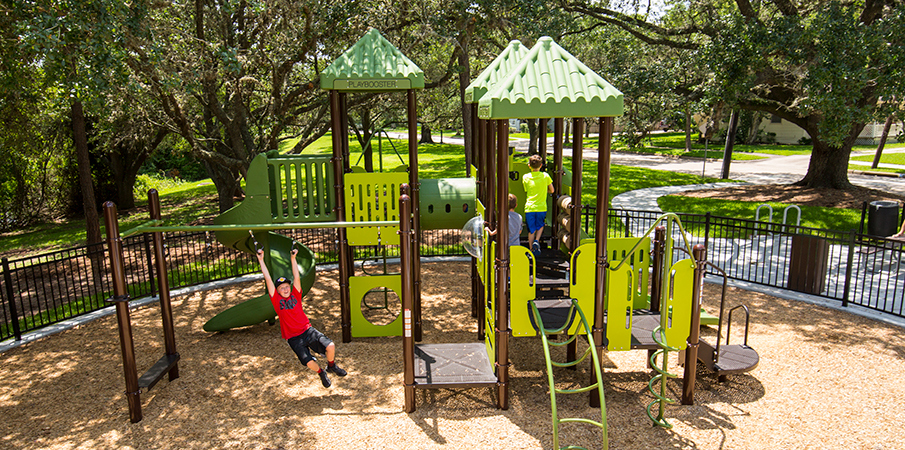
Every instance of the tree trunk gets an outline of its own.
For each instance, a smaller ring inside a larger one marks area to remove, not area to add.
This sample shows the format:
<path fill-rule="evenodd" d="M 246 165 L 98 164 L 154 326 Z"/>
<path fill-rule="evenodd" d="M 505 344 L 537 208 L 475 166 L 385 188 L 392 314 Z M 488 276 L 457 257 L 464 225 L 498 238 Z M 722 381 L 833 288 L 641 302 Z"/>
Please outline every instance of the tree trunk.
<path fill-rule="evenodd" d="M 877 148 L 874 159 L 870 168 L 877 169 L 881 158 L 883 150 L 887 141 L 888 137 L 893 121 L 893 116 L 891 115 L 886 119 L 880 141 Z"/>
<path fill-rule="evenodd" d="M 462 112 L 464 145 L 466 162 L 466 176 L 474 176 L 471 172 L 471 167 L 475 164 L 473 160 L 474 145 L 472 123 L 472 110 L 471 105 L 465 103 L 465 88 L 470 84 L 470 66 L 467 48 L 467 40 L 463 39 L 460 43 L 461 49 L 458 56 L 458 64 L 461 69 L 458 76 L 459 80 L 460 107 Z"/>
<path fill-rule="evenodd" d="M 685 120 L 685 151 L 690 153 L 691 149 L 691 114 L 690 109 L 687 105 L 684 110 Z"/>
<path fill-rule="evenodd" d="M 816 129 L 806 130 L 812 139 L 813 147 L 807 173 L 803 179 L 793 184 L 813 188 L 826 188 L 843 190 L 853 188 L 848 178 L 848 167 L 852 146 L 865 124 L 855 124 L 841 145 L 833 146 L 822 140 Z"/>
<path fill-rule="evenodd" d="M 757 139 L 760 129 L 760 125 L 764 117 L 763 113 L 757 111 L 753 111 L 752 116 L 751 123 L 748 135 L 746 141 L 747 144 L 753 144 Z"/>
<path fill-rule="evenodd" d="M 93 244 L 102 242 L 99 224 L 99 218 L 95 202 L 94 188 L 91 174 L 90 159 L 87 140 L 86 124 L 82 102 L 76 99 L 71 106 L 73 141 L 76 153 L 79 177 L 79 183 L 82 196 L 86 221 L 87 244 Z"/>
<path fill-rule="evenodd" d="M 422 123 L 421 133 L 421 137 L 418 143 L 421 144 L 433 144 L 434 142 L 432 139 L 430 126 L 426 123 Z"/>
<path fill-rule="evenodd" d="M 527 119 L 527 126 L 529 133 L 529 140 L 528 155 L 533 155 L 538 154 L 538 147 L 537 143 L 538 135 L 538 130 L 537 123 L 536 119 Z"/>
<path fill-rule="evenodd" d="M 235 172 L 218 164 L 204 161 L 203 165 L 210 176 L 218 192 L 218 201 L 219 211 L 221 214 L 231 208 L 235 205 L 234 197 L 240 187 Z"/>

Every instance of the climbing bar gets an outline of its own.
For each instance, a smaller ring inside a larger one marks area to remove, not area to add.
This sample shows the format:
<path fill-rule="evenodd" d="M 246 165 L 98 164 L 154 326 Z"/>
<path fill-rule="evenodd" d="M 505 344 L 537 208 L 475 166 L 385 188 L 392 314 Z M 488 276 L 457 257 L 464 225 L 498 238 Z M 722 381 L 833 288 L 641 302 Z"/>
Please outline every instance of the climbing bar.
<path fill-rule="evenodd" d="M 351 222 L 323 222 L 303 223 L 299 222 L 293 223 L 263 224 L 234 224 L 212 225 L 180 226 L 163 226 L 153 225 L 161 221 L 151 221 L 147 223 L 131 229 L 122 234 L 123 238 L 135 234 L 149 232 L 199 231 L 219 231 L 242 230 L 275 230 L 298 229 L 339 228 L 396 226 L 400 225 L 398 221 L 373 221 Z"/>

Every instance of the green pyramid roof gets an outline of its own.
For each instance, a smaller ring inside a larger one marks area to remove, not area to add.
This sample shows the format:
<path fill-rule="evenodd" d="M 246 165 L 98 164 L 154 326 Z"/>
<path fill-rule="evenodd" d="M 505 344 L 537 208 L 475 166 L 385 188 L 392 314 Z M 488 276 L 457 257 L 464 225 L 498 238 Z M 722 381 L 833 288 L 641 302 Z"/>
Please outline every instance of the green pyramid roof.
<path fill-rule="evenodd" d="M 349 91 L 383 91 L 416 88 L 424 88 L 424 76 L 421 69 L 381 35 L 376 29 L 371 28 L 367 33 L 320 74 L 321 88 Z"/>
<path fill-rule="evenodd" d="M 481 119 L 537 118 L 600 117 L 619 116 L 623 114 L 623 94 L 548 37 L 542 37 L 506 78 L 494 85 L 479 101 L 478 114 Z"/>
<path fill-rule="evenodd" d="M 513 40 L 509 44 L 494 60 L 491 64 L 484 69 L 480 74 L 465 90 L 465 103 L 477 103 L 483 95 L 497 83 L 503 80 L 518 63 L 529 51 L 519 40 Z"/>

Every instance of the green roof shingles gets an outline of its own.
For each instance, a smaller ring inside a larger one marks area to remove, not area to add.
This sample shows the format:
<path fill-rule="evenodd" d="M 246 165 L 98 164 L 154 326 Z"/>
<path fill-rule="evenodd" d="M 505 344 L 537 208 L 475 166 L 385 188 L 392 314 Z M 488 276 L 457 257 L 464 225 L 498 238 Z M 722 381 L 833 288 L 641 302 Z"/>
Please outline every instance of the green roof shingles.
<path fill-rule="evenodd" d="M 382 91 L 414 88 L 419 89 L 424 88 L 424 75 L 421 69 L 381 35 L 377 30 L 372 28 L 320 74 L 321 88 L 351 91 Z"/>
<path fill-rule="evenodd" d="M 517 40 L 513 40 L 509 44 L 480 74 L 465 90 L 465 103 L 477 103 L 483 95 L 497 83 L 503 80 L 530 50 Z"/>

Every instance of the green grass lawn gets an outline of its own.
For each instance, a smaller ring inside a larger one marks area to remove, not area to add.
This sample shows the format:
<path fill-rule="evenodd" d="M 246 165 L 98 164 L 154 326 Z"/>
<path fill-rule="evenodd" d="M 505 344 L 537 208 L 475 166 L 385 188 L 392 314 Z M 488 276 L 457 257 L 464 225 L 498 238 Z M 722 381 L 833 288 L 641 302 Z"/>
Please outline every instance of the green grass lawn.
<path fill-rule="evenodd" d="M 663 196 L 658 199 L 658 204 L 662 210 L 668 212 L 702 214 L 709 212 L 714 215 L 720 216 L 754 220 L 758 206 L 764 203 L 701 198 L 686 197 L 679 195 Z M 861 213 L 860 209 L 849 209 L 800 206 L 801 212 L 801 226 L 842 231 L 856 229 L 860 226 Z M 772 223 L 783 223 L 784 210 L 789 204 L 770 202 L 773 212 Z M 793 209 L 789 209 L 787 219 L 789 224 L 795 225 L 797 220 L 797 212 Z M 768 209 L 764 207 L 761 211 L 760 221 L 767 221 Z"/>

